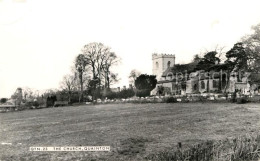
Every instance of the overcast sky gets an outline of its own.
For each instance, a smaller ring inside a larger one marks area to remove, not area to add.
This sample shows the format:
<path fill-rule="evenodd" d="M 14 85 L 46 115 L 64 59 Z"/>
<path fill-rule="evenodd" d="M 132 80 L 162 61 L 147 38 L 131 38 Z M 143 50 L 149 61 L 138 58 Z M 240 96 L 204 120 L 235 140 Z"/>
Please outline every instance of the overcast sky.
<path fill-rule="evenodd" d="M 152 63 L 151 56 L 153 52 L 161 53 L 176 54 L 176 63 L 189 63 L 194 55 L 202 52 L 206 50 L 212 50 L 216 45 L 225 46 L 227 51 L 244 35 L 250 33 L 251 26 L 260 23 L 260 0 L 254 0 L 243 1 L 233 0 L 214 1 L 210 0 L 192 0 L 188 1 L 182 0 L 170 1 L 160 0 L 155 1 L 149 0 L 91 0 L 93 1 L 81 0 L 0 0 L 0 97 L 10 97 L 17 87 L 29 87 L 35 89 L 42 90 L 52 88 L 58 88 L 63 76 L 69 73 L 75 57 L 79 54 L 83 45 L 93 42 L 101 42 L 110 47 L 118 56 L 122 58 L 122 62 L 116 69 L 121 80 L 116 86 L 128 85 L 128 75 L 132 69 L 137 69 L 143 73 L 152 74 Z"/>

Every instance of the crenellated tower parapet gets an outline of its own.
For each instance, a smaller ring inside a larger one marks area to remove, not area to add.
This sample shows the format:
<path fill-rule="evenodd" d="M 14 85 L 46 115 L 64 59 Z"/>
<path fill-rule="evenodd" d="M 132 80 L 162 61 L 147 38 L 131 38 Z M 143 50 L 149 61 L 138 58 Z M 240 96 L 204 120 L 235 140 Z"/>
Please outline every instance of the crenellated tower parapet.
<path fill-rule="evenodd" d="M 173 67 L 175 64 L 175 56 L 174 54 L 170 54 L 162 53 L 160 54 L 154 53 L 152 54 L 153 66 L 153 74 L 156 75 L 157 80 L 160 80 L 161 76 L 166 69 L 170 67 Z"/>

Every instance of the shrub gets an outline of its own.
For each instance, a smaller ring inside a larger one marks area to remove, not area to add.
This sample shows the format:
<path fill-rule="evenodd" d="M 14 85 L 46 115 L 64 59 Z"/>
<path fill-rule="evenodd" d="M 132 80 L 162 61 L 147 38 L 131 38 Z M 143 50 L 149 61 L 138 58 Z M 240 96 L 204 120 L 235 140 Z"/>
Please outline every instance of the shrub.
<path fill-rule="evenodd" d="M 240 97 L 242 98 L 237 98 L 237 103 L 239 104 L 243 104 L 248 102 L 246 97 Z"/>
<path fill-rule="evenodd" d="M 0 101 L 0 103 L 6 103 L 8 99 L 6 98 L 1 98 Z"/>
<path fill-rule="evenodd" d="M 107 99 L 114 99 L 118 98 L 118 94 L 119 93 L 115 92 L 109 91 L 111 92 L 107 92 L 107 94 L 103 96 L 107 97 Z"/>
<path fill-rule="evenodd" d="M 32 108 L 33 104 L 33 102 L 25 102 L 24 106 L 25 110 L 27 108 Z"/>
<path fill-rule="evenodd" d="M 174 97 L 167 97 L 163 99 L 163 102 L 168 103 L 176 103 L 177 101 L 178 100 Z"/>
<path fill-rule="evenodd" d="M 75 102 L 77 103 L 73 103 L 72 106 L 77 106 L 86 105 L 86 103 L 84 102 Z"/>
<path fill-rule="evenodd" d="M 105 94 L 104 97 L 108 99 L 124 99 L 132 97 L 136 94 L 135 93 L 133 89 L 125 89 L 123 90 L 119 91 L 121 92 L 116 92 L 110 91 Z"/>
<path fill-rule="evenodd" d="M 149 89 L 145 89 L 143 90 L 137 90 L 136 92 L 136 96 L 141 97 L 145 97 L 150 96 L 150 90 Z"/>
<path fill-rule="evenodd" d="M 119 92 L 119 96 L 117 97 L 121 98 L 125 98 L 124 99 L 132 97 L 136 94 L 135 93 L 132 89 L 125 89 L 127 90 L 123 90 Z"/>
<path fill-rule="evenodd" d="M 260 102 L 260 95 L 256 95 L 250 98 L 250 102 Z"/>
<path fill-rule="evenodd" d="M 35 107 L 39 107 L 39 105 L 38 101 L 35 101 L 31 104 Z"/>
<path fill-rule="evenodd" d="M 26 103 L 22 106 L 20 107 L 24 109 L 36 107 L 37 109 L 40 105 L 38 101 L 33 101 L 35 102 L 24 102 Z"/>
<path fill-rule="evenodd" d="M 45 100 L 41 98 L 39 99 L 37 99 L 37 101 L 39 105 L 39 106 L 43 107 L 47 106 L 44 104 L 46 104 Z"/>

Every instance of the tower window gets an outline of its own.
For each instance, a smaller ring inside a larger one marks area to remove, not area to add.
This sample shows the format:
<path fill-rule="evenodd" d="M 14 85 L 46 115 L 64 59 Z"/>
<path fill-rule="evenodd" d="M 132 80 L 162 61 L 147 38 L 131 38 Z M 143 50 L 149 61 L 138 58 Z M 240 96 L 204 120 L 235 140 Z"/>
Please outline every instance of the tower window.
<path fill-rule="evenodd" d="M 169 62 L 168 60 L 167 67 L 169 68 L 171 64 L 170 60 Z"/>
<path fill-rule="evenodd" d="M 159 63 L 157 61 L 156 63 L 156 69 L 160 68 L 159 67 Z"/>
<path fill-rule="evenodd" d="M 197 90 L 197 84 L 194 84 L 193 89 L 196 90 Z"/>

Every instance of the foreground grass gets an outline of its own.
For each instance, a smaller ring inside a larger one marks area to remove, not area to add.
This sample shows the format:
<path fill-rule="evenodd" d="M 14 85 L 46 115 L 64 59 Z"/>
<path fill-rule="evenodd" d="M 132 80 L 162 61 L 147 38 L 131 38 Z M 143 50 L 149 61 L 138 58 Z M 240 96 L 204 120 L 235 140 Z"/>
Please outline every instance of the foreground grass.
<path fill-rule="evenodd" d="M 176 151 L 177 144 L 181 142 L 182 150 L 195 144 L 203 143 L 208 140 L 221 140 L 230 139 L 248 134 L 253 135 L 259 132 L 260 126 L 260 104 L 236 104 L 224 103 L 220 104 L 200 103 L 177 103 L 173 104 L 114 104 L 92 106 L 64 107 L 5 113 L 0 113 L 0 160 L 100 160 L 142 160 L 146 159 L 161 160 L 152 154 L 163 157 L 163 153 L 170 155 L 169 151 Z M 111 152 L 29 152 L 29 146 L 97 146 L 103 145 L 111 146 Z M 1 144 L 3 143 L 11 143 L 11 145 Z"/>
<path fill-rule="evenodd" d="M 188 161 L 186 160 L 193 161 L 207 161 L 211 160 L 224 161 L 259 161 L 260 155 L 260 135 L 253 136 L 247 136 L 239 137 L 231 139 L 208 141 L 194 145 L 191 147 L 186 149 L 182 149 L 180 142 L 176 150 L 171 149 L 165 150 L 148 156 L 147 159 L 152 160 L 158 160 L 163 161 L 167 160 L 174 161 Z"/>

